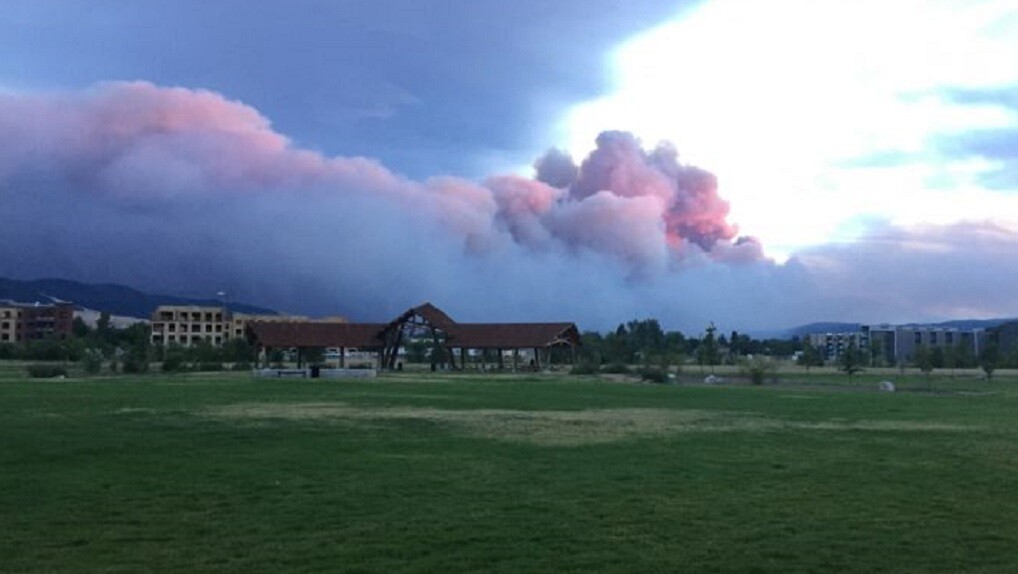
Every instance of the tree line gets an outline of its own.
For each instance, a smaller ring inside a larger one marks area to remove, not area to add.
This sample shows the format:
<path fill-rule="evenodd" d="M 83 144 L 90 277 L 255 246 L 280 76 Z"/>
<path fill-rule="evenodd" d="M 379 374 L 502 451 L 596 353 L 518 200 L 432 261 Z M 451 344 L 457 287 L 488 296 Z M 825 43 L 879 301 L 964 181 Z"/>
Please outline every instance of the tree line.
<path fill-rule="evenodd" d="M 1003 350 L 996 332 L 991 331 L 985 345 L 976 353 L 972 346 L 962 342 L 949 346 L 919 346 L 908 360 L 899 361 L 896 365 L 892 365 L 879 345 L 875 343 L 860 349 L 853 340 L 833 361 L 833 366 L 850 375 L 870 367 L 896 366 L 901 369 L 912 366 L 929 376 L 934 369 L 949 370 L 981 368 L 989 379 L 998 368 L 1018 369 L 1018 342 Z M 796 361 L 805 368 L 824 366 L 827 362 L 821 349 L 816 348 L 806 338 Z"/>
<path fill-rule="evenodd" d="M 209 371 L 222 370 L 227 363 L 237 370 L 250 370 L 256 352 L 244 338 L 231 339 L 220 348 L 206 341 L 187 347 L 175 344 L 164 346 L 151 344 L 151 329 L 148 324 L 139 322 L 124 328 L 112 327 L 108 313 L 101 313 L 95 327 L 90 327 L 79 317 L 74 318 L 71 336 L 66 338 L 45 338 L 14 343 L 0 343 L 0 359 L 73 363 L 80 363 L 85 373 L 94 374 L 106 369 L 110 372 L 139 373 L 148 372 L 151 363 L 158 362 L 164 372 L 195 370 Z M 42 376 L 65 374 L 66 369 L 51 367 L 34 369 Z"/>
<path fill-rule="evenodd" d="M 588 331 L 582 334 L 580 356 L 582 361 L 595 365 L 629 365 L 660 361 L 666 361 L 672 364 L 682 364 L 692 362 L 702 365 L 738 364 L 742 358 L 753 356 L 790 357 L 802 348 L 798 337 L 791 339 L 756 339 L 734 330 L 729 334 L 720 333 L 718 328 L 711 323 L 706 326 L 704 332 L 695 336 L 687 336 L 679 331 L 664 331 L 656 318 L 629 321 L 618 325 L 616 329 L 603 333 Z"/>

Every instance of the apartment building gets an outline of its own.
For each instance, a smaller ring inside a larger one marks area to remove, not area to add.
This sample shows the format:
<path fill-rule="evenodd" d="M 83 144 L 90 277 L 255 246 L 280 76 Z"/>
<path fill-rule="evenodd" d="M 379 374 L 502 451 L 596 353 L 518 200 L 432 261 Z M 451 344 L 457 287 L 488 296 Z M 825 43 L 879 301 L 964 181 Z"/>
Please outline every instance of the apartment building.
<path fill-rule="evenodd" d="M 184 306 L 166 305 L 157 308 L 151 315 L 151 340 L 153 344 L 162 345 L 178 344 L 184 346 L 190 346 L 205 341 L 217 347 L 234 338 L 243 338 L 248 324 L 255 322 L 346 322 L 342 317 L 332 317 L 320 320 L 312 320 L 305 316 L 283 315 L 266 315 L 234 313 L 224 306 Z"/>
<path fill-rule="evenodd" d="M 808 335 L 808 340 L 813 347 L 818 350 L 826 361 L 833 361 L 838 359 L 842 354 L 854 344 L 855 348 L 864 350 L 869 348 L 869 341 L 868 334 L 863 332 L 839 332 L 837 333 L 812 333 Z"/>
<path fill-rule="evenodd" d="M 204 341 L 219 346 L 229 339 L 232 318 L 229 310 L 224 307 L 184 305 L 180 306 L 159 306 L 151 315 L 151 331 L 152 343 L 162 345 L 176 344 L 188 346 Z"/>
<path fill-rule="evenodd" d="M 28 303 L 21 303 L 5 300 L 0 302 L 0 343 L 14 343 L 51 338 L 66 339 L 72 335 L 73 327 L 73 305 L 69 303 L 54 303 L 50 304 Z"/>
<path fill-rule="evenodd" d="M 965 330 L 947 327 L 879 324 L 881 325 L 862 325 L 862 331 L 874 343 L 873 352 L 888 364 L 911 361 L 918 349 L 923 348 L 931 349 L 964 348 L 977 358 L 987 344 L 987 332 L 982 329 L 969 329 Z"/>
<path fill-rule="evenodd" d="M 986 331 L 982 329 L 973 329 L 965 330 L 947 327 L 877 324 L 875 325 L 862 325 L 860 331 L 836 333 L 812 333 L 807 336 L 811 345 L 819 350 L 826 360 L 831 361 L 836 360 L 851 343 L 872 357 L 874 363 L 888 366 L 910 362 L 919 348 L 933 349 L 963 348 L 976 358 L 985 347 L 988 340 Z"/>

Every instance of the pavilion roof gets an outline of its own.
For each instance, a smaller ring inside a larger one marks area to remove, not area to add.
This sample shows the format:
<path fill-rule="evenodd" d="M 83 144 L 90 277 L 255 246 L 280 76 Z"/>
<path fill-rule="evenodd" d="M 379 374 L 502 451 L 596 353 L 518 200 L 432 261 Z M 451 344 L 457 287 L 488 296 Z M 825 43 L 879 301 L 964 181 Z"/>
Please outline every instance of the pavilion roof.
<path fill-rule="evenodd" d="M 256 322 L 249 323 L 248 330 L 261 346 L 282 348 L 291 347 L 315 347 L 378 348 L 383 346 L 384 342 L 381 335 L 386 326 L 382 324 L 323 322 Z"/>
<path fill-rule="evenodd" d="M 572 323 L 459 323 L 449 328 L 446 341 L 448 346 L 481 349 L 488 348 L 495 349 L 511 349 L 545 347 L 560 344 L 579 344 L 579 335 L 577 327 Z"/>

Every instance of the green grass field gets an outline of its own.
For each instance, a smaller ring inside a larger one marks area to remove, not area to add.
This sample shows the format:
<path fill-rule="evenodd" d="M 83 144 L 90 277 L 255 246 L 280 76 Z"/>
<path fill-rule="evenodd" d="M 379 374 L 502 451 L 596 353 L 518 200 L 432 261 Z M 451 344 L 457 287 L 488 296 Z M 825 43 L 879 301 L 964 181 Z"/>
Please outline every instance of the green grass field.
<path fill-rule="evenodd" d="M 881 375 L 787 374 L 773 385 L 651 385 L 609 382 L 591 377 L 400 374 L 367 381 L 254 380 L 245 374 L 122 377 L 41 381 L 20 378 L 21 368 L 0 367 L 0 572 L 344 571 L 349 572 L 1015 572 L 1018 564 L 1018 381 L 1012 376 L 986 383 L 977 379 Z M 877 393 L 876 382 L 894 379 L 905 392 Z"/>

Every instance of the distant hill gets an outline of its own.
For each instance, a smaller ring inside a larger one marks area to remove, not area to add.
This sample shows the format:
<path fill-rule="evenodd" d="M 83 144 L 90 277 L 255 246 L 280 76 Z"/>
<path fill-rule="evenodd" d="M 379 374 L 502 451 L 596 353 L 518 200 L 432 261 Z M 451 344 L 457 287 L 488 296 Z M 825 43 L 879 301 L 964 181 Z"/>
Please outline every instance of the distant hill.
<path fill-rule="evenodd" d="M 980 329 L 989 329 L 1000 325 L 1018 320 L 1015 318 L 994 318 L 996 319 L 974 320 L 956 320 L 933 324 L 933 326 L 949 328 L 955 328 L 961 330 Z"/>
<path fill-rule="evenodd" d="M 81 307 L 129 317 L 148 318 L 158 305 L 223 305 L 218 299 L 198 299 L 168 295 L 150 294 L 123 285 L 111 284 L 90 284 L 61 279 L 45 279 L 22 281 L 0 277 L 0 299 L 8 299 L 20 302 L 50 302 L 53 298 L 71 302 Z M 229 302 L 227 307 L 236 312 L 255 314 L 277 314 L 277 312 L 269 309 L 241 303 Z"/>
<path fill-rule="evenodd" d="M 858 323 L 830 322 L 817 322 L 796 327 L 785 331 L 784 337 L 791 338 L 796 336 L 801 337 L 811 333 L 832 333 L 857 331 L 861 329 L 862 324 Z M 960 329 L 958 330 L 987 329 L 992 328 L 1008 322 L 1016 321 L 1016 318 L 995 318 L 993 319 L 974 319 L 956 320 L 934 323 L 906 323 L 911 325 Z"/>
<path fill-rule="evenodd" d="M 815 322 L 788 329 L 784 335 L 785 338 L 802 337 L 811 333 L 836 333 L 857 331 L 861 329 L 861 323 L 830 322 Z"/>

